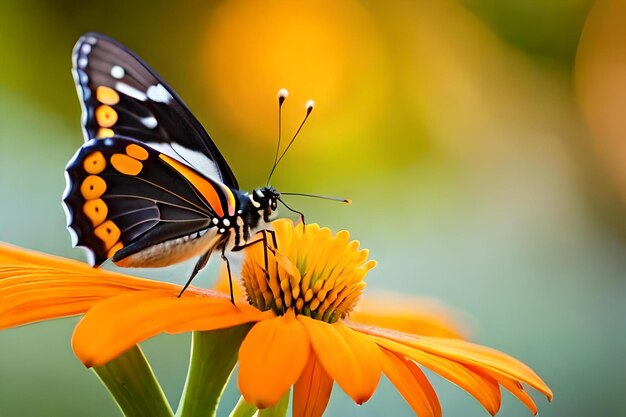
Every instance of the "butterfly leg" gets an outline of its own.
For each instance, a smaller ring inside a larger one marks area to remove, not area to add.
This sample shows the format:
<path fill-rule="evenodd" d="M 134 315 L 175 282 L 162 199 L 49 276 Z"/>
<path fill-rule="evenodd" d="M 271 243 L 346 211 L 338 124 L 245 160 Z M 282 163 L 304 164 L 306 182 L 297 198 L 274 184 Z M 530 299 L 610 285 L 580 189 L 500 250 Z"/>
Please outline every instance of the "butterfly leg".
<path fill-rule="evenodd" d="M 267 281 L 269 281 L 269 263 L 268 250 L 275 254 L 275 250 L 277 247 L 277 243 L 275 234 L 276 233 L 272 230 L 265 229 L 258 232 L 263 236 L 261 238 L 232 249 L 233 252 L 242 250 L 246 248 L 259 243 L 263 243 L 264 253 L 264 265 Z M 269 247 L 268 243 L 267 234 L 271 234 L 272 238 L 273 247 Z"/>
<path fill-rule="evenodd" d="M 210 250 L 201 256 L 194 267 L 193 271 L 190 277 L 182 289 L 178 296 L 179 299 L 188 287 L 199 271 L 205 267 L 211 255 L 212 251 Z"/>
<path fill-rule="evenodd" d="M 229 281 L 230 296 L 231 302 L 234 306 L 235 303 L 234 300 L 233 287 L 231 271 L 230 264 L 228 259 L 225 254 L 226 246 L 227 245 L 222 245 L 221 257 L 226 264 Z"/>

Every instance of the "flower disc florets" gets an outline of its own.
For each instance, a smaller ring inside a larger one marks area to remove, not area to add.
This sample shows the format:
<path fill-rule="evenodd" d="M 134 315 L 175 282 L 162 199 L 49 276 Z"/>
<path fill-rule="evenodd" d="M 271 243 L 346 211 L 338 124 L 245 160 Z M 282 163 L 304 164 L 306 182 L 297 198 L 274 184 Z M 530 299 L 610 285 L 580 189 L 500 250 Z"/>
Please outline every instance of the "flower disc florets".
<path fill-rule="evenodd" d="M 272 310 L 280 316 L 290 309 L 300 314 L 331 323 L 347 316 L 357 303 L 366 285 L 363 280 L 367 272 L 376 265 L 375 261 L 368 261 L 368 250 L 359 250 L 359 241 L 351 241 L 348 231 L 341 231 L 335 235 L 327 228 L 320 228 L 317 224 L 295 225 L 290 220 L 278 220 L 273 223 L 276 239 L 275 248 L 271 232 L 267 232 L 268 250 L 261 244 L 252 245 L 247 249 L 242 271 L 242 279 L 249 303 L 261 310 Z M 267 272 L 265 268 L 265 258 L 267 254 Z"/>

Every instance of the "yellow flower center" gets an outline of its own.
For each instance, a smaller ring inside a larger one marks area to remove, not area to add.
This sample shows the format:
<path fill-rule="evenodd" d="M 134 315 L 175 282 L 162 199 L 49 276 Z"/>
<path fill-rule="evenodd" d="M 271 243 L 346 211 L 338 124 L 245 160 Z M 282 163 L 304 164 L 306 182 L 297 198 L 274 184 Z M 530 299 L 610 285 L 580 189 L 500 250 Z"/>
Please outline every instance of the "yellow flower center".
<path fill-rule="evenodd" d="M 327 228 L 321 228 L 315 224 L 295 226 L 290 220 L 283 219 L 272 222 L 277 245 L 275 249 L 271 232 L 266 232 L 268 243 L 267 249 L 261 244 L 254 244 L 247 248 L 242 270 L 242 278 L 248 301 L 259 310 L 272 310 L 280 316 L 290 309 L 300 314 L 331 323 L 347 316 L 355 306 L 366 285 L 363 280 L 367 272 L 376 265 L 376 261 L 368 260 L 368 250 L 359 250 L 359 241 L 351 241 L 348 231 L 341 231 L 335 235 Z"/>

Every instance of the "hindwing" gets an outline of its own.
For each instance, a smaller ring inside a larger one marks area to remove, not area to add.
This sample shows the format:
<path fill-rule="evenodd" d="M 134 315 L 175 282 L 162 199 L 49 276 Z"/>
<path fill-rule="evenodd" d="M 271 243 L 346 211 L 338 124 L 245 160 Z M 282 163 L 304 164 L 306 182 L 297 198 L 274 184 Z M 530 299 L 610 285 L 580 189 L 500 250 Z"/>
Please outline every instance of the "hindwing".
<path fill-rule="evenodd" d="M 132 138 L 115 136 L 104 139 L 92 139 L 81 147 L 66 168 L 67 188 L 63 199 L 68 218 L 68 228 L 74 232 L 74 246 L 84 246 L 92 255 L 90 261 L 91 265 L 98 265 L 118 253 L 114 260 L 125 257 L 154 245 L 179 238 L 192 239 L 202 237 L 206 232 L 217 233 L 213 220 L 234 214 L 237 202 L 232 191 L 226 186 L 207 177 L 193 168 Z"/>

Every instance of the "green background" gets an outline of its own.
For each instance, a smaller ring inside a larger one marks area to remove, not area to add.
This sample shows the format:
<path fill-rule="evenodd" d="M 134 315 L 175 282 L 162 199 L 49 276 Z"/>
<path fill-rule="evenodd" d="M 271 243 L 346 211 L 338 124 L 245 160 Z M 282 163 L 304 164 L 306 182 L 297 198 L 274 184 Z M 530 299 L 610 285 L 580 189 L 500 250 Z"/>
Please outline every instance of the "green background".
<path fill-rule="evenodd" d="M 394 292 L 436 298 L 458 310 L 474 341 L 509 353 L 530 365 L 555 391 L 553 404 L 535 394 L 541 416 L 625 416 L 626 354 L 626 235 L 623 228 L 624 208 L 616 196 L 621 185 L 606 174 L 578 111 L 572 84 L 579 39 L 591 1 L 523 1 L 320 2 L 300 10 L 290 2 L 123 2 L 28 1 L 0 2 L 0 241 L 83 260 L 82 251 L 72 248 L 60 200 L 64 185 L 63 168 L 82 142 L 79 107 L 70 73 L 70 52 L 75 41 L 85 31 L 100 31 L 118 39 L 141 55 L 179 92 L 215 140 L 246 190 L 263 184 L 273 158 L 276 133 L 276 91 L 283 86 L 292 93 L 285 104 L 285 132 L 291 132 L 303 116 L 305 99 L 316 99 L 315 112 L 272 181 L 279 190 L 346 196 L 354 200 L 353 206 L 293 197 L 287 201 L 307 214 L 308 221 L 351 232 L 380 264 L 368 277 L 368 292 Z M 0 416 L 116 416 L 116 407 L 92 373 L 71 354 L 70 339 L 75 317 L 0 331 Z M 143 345 L 172 404 L 177 404 L 186 371 L 190 335 L 156 337 Z M 385 379 L 372 399 L 358 408 L 336 386 L 326 415 L 412 416 L 410 409 Z M 488 416 L 470 396 L 437 376 L 431 376 L 446 416 Z M 155 271 L 136 271 L 145 276 L 182 283 L 194 265 L 188 263 Z M 511 396 L 505 393 L 501 413 L 507 416 L 528 416 L 528 411 Z M 196 284 L 211 286 L 217 266 L 213 263 Z M 224 402 L 232 406 L 238 397 L 235 387 L 229 387 Z"/>

